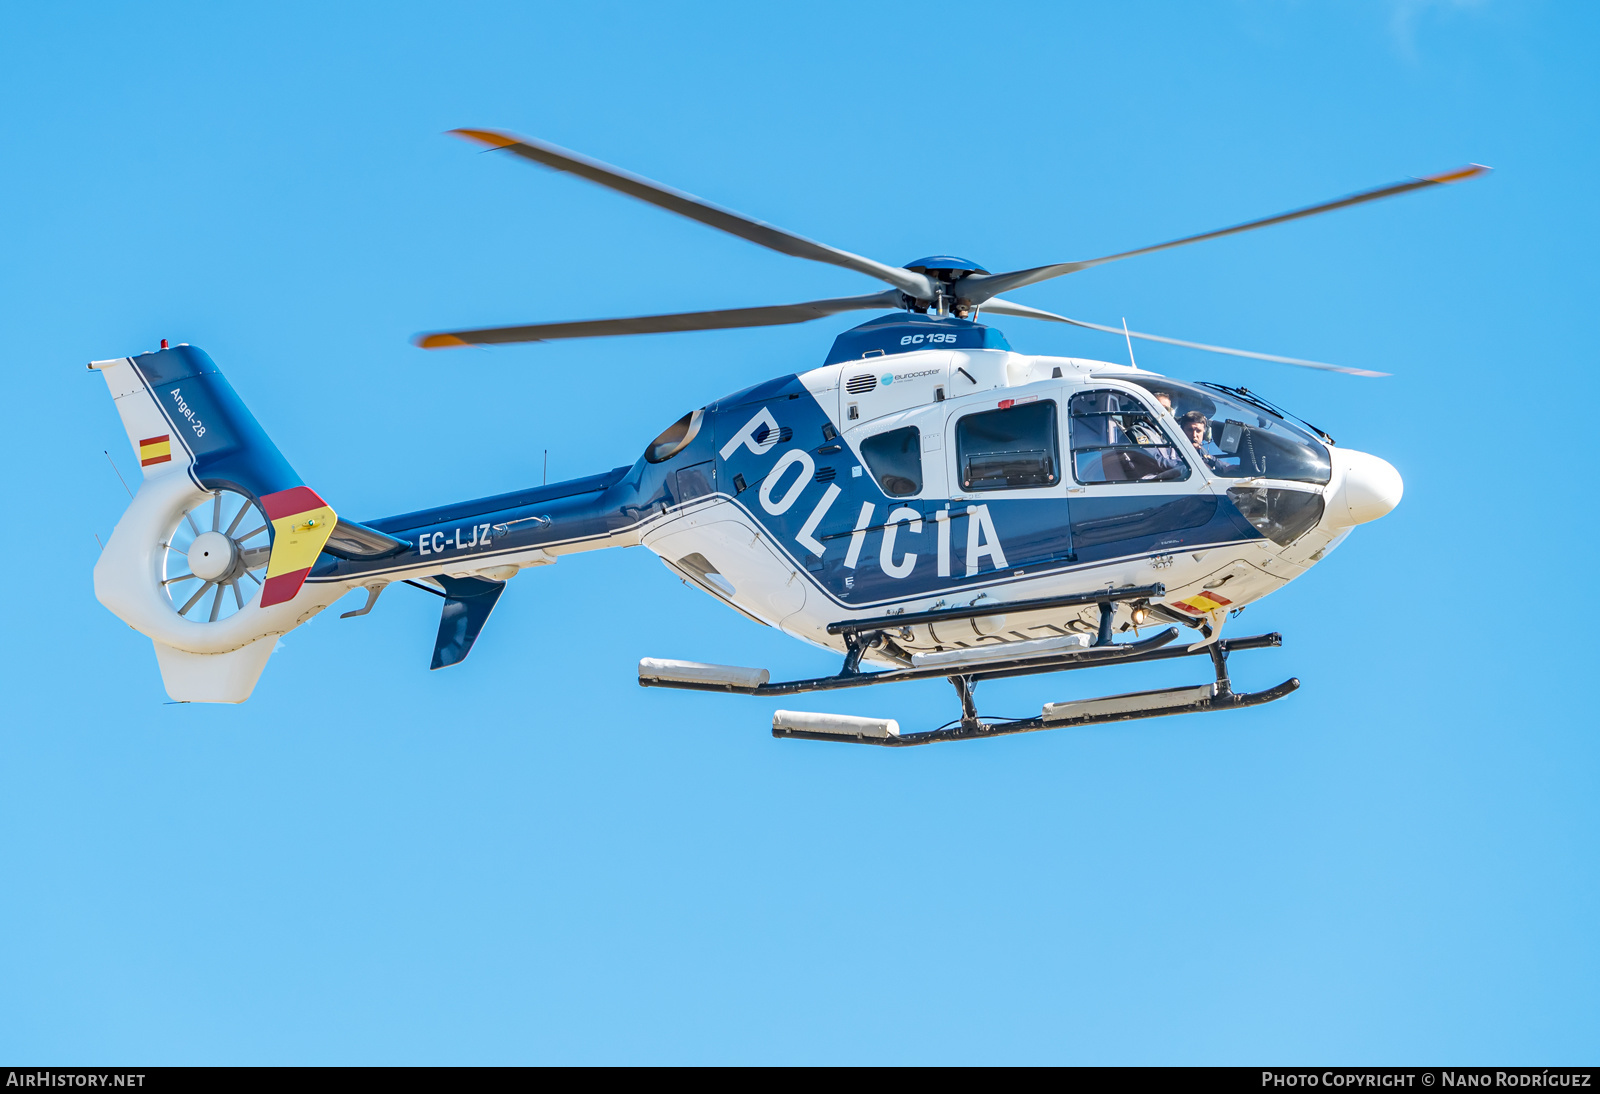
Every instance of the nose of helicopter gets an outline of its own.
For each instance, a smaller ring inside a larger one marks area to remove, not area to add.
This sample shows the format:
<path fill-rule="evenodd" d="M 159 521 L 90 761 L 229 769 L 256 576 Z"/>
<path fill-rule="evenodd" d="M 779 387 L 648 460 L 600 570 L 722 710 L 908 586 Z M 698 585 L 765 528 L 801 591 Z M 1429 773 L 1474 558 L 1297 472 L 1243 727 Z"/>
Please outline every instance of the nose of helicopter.
<path fill-rule="evenodd" d="M 1355 450 L 1334 448 L 1330 451 L 1335 467 L 1336 489 L 1328 499 L 1327 522 L 1336 526 L 1348 527 L 1376 520 L 1394 509 L 1403 495 L 1403 481 L 1398 471 L 1386 461 L 1376 456 Z"/>

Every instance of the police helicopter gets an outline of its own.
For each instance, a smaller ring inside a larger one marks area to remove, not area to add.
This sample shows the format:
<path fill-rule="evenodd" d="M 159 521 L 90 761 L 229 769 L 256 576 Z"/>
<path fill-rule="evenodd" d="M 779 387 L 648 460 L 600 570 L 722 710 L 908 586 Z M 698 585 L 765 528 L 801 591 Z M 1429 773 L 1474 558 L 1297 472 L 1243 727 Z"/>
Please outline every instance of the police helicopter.
<path fill-rule="evenodd" d="M 1488 170 L 1474 165 L 1119 254 L 998 273 L 944 254 L 894 266 L 815 242 L 564 149 L 492 130 L 454 131 L 489 150 L 568 173 L 784 254 L 842 267 L 887 283 L 886 291 L 777 306 L 436 332 L 417 337 L 423 349 L 801 323 L 858 310 L 884 313 L 838 335 L 819 368 L 767 380 L 684 414 L 653 439 L 634 463 L 584 478 L 362 522 L 343 517 L 298 476 L 207 355 L 189 344 L 89 364 L 106 380 L 144 477 L 93 570 L 97 598 L 152 642 L 166 689 L 175 701 L 242 703 L 251 693 L 278 638 L 358 588 L 366 601 L 340 619 L 367 616 L 392 584 L 434 593 L 443 601 L 431 668 L 463 661 L 512 577 L 575 553 L 643 544 L 681 579 L 743 615 L 843 658 L 835 673 L 775 683 L 767 670 L 647 657 L 637 667 L 640 685 L 772 697 L 945 677 L 954 685 L 961 713 L 947 726 L 903 732 L 896 720 L 777 710 L 773 736 L 903 746 L 1272 703 L 1299 687 L 1295 678 L 1257 692 L 1234 690 L 1227 665 L 1231 653 L 1280 645 L 1279 634 L 1223 637 L 1225 620 L 1321 562 L 1358 525 L 1386 515 L 1402 498 L 1402 477 L 1383 458 L 1337 446 L 1328 434 L 1246 388 L 1173 380 L 1132 364 L 1133 338 L 1366 377 L 1382 373 L 1187 341 L 1077 320 L 1001 299 L 1000 293 L 1104 264 L 1466 179 Z M 1204 684 L 1050 703 L 1035 717 L 1006 721 L 980 717 L 973 692 L 985 680 L 1188 657 L 1206 658 L 1213 678 Z M 1044 319 L 1126 338 L 1130 364 L 1016 353 L 989 317 Z"/>

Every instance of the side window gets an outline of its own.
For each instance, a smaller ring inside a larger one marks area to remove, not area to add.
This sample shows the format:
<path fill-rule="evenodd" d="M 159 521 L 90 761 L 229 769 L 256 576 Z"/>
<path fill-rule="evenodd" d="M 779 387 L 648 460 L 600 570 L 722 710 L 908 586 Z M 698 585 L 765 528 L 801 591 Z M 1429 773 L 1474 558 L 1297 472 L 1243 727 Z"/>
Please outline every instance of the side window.
<path fill-rule="evenodd" d="M 1050 399 L 967 415 L 958 420 L 956 431 L 957 463 L 961 489 L 968 491 L 1050 486 L 1060 482 L 1057 416 L 1057 404 Z"/>
<path fill-rule="evenodd" d="M 874 478 L 886 494 L 892 497 L 912 496 L 922 491 L 922 476 L 919 428 L 911 426 L 892 430 L 872 436 L 861 443 L 862 456 Z"/>
<path fill-rule="evenodd" d="M 1191 470 L 1178 449 L 1158 425 L 1153 414 L 1133 395 L 1122 391 L 1104 390 L 1079 393 L 1069 403 L 1070 439 L 1075 481 L 1085 484 L 1182 481 L 1188 478 Z"/>

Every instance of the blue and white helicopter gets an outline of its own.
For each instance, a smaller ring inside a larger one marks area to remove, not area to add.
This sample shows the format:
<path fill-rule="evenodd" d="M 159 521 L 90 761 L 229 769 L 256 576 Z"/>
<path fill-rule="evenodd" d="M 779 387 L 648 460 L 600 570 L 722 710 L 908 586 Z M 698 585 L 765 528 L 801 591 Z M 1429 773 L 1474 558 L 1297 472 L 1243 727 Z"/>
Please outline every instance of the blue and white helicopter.
<path fill-rule="evenodd" d="M 1256 693 L 1232 689 L 1228 654 L 1280 644 L 1278 634 L 1223 638 L 1225 620 L 1322 561 L 1357 525 L 1385 515 L 1401 500 L 1402 478 L 1384 459 L 1336 446 L 1330 436 L 1246 389 L 1172 380 L 1129 364 L 1019 353 L 979 315 L 1049 320 L 1116 334 L 1141 339 L 1362 376 L 1382 374 L 1091 324 L 1003 300 L 1000 293 L 1099 265 L 1473 177 L 1488 170 L 1476 165 L 1121 254 L 996 274 L 950 255 L 894 266 L 820 244 L 549 144 L 488 130 L 456 130 L 458 136 L 601 185 L 779 252 L 864 273 L 891 286 L 874 294 L 769 307 L 442 332 L 417 338 L 423 348 L 788 324 L 859 310 L 888 312 L 839 335 L 820 368 L 765 381 L 685 414 L 649 443 L 635 463 L 585 478 L 359 523 L 339 516 L 290 466 L 206 354 L 187 344 L 89 364 L 107 380 L 144 478 L 95 567 L 96 597 L 123 621 L 152 639 L 167 692 L 175 701 L 244 702 L 279 637 L 358 588 L 367 600 L 341 619 L 368 615 L 386 588 L 400 582 L 443 598 L 432 668 L 463 661 L 512 577 L 577 552 L 644 544 L 679 577 L 752 620 L 843 656 L 835 674 L 774 683 L 766 670 L 675 660 L 642 659 L 637 679 L 646 686 L 773 696 L 943 677 L 955 684 L 961 716 L 943 728 L 903 732 L 895 720 L 777 710 L 773 735 L 898 746 L 1263 704 L 1297 689 L 1295 678 Z M 1054 703 L 1027 720 L 989 720 L 978 715 L 973 690 L 983 680 L 1191 656 L 1208 657 L 1214 679 L 1200 685 Z"/>

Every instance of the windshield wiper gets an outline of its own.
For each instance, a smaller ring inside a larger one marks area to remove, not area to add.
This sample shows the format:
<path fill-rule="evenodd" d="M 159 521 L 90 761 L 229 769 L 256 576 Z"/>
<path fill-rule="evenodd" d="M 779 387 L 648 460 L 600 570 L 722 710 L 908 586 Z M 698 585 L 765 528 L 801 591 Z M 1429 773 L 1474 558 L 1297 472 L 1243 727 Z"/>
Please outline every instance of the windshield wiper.
<path fill-rule="evenodd" d="M 1282 419 L 1293 419 L 1304 425 L 1328 444 L 1335 445 L 1336 441 L 1328 433 L 1302 418 L 1291 413 L 1243 387 L 1236 388 L 1210 382 L 1201 381 L 1198 385 L 1240 398 L 1254 406 Z"/>

